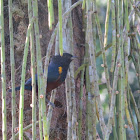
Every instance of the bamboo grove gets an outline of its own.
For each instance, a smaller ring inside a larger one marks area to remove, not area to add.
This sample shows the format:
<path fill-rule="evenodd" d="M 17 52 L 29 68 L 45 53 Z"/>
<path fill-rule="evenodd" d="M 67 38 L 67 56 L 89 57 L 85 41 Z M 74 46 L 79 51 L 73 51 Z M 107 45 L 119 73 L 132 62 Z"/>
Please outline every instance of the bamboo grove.
<path fill-rule="evenodd" d="M 38 7 L 38 0 L 28 0 L 27 4 L 28 6 L 28 14 L 29 24 L 27 29 L 22 66 L 19 111 L 19 121 L 18 132 L 15 133 L 17 119 L 15 110 L 16 106 L 15 81 L 15 65 L 13 29 L 13 0 L 8 0 L 9 20 L 10 50 L 11 78 L 12 93 L 11 94 L 12 100 L 11 109 L 12 115 L 11 140 L 20 139 L 20 140 L 29 139 L 24 132 L 25 132 L 32 127 L 32 139 L 36 140 L 37 125 L 39 125 L 39 140 L 48 140 L 50 136 L 51 119 L 53 114 L 53 108 L 50 104 L 47 111 L 46 107 L 45 97 L 49 60 L 54 43 L 55 45 L 55 54 L 63 55 L 64 50 L 74 55 L 73 34 L 72 10 L 79 6 L 81 6 L 83 26 L 83 30 L 85 35 L 84 54 L 81 65 L 76 71 L 74 68 L 74 63 L 71 64 L 65 83 L 65 90 L 67 109 L 67 140 L 83 140 L 84 138 L 87 140 L 96 140 L 98 134 L 101 139 L 109 140 L 111 136 L 111 140 L 127 140 L 126 128 L 130 128 L 134 133 L 136 140 L 140 139 L 140 100 L 135 98 L 128 80 L 129 76 L 129 64 L 133 63 L 137 80 L 140 88 L 140 1 L 136 0 L 107 0 L 106 18 L 104 24 L 104 33 L 102 32 L 97 2 L 96 0 L 80 0 L 74 3 L 70 0 L 58 0 L 58 22 L 53 31 L 52 28 L 55 22 L 54 13 L 53 0 L 47 0 L 46 8 L 48 11 L 48 27 L 52 32 L 52 34 L 47 48 L 44 66 L 44 69 L 43 66 L 41 52 L 41 46 L 39 32 Z M 5 140 L 7 139 L 6 97 L 7 93 L 6 88 L 5 57 L 4 16 L 4 1 L 0 0 L 0 22 L 1 66 L 1 89 L 2 108 L 2 139 Z M 32 85 L 32 101 L 31 105 L 32 109 L 32 123 L 29 125 L 24 127 L 24 88 L 26 72 L 27 58 L 30 50 Z M 101 83 L 98 74 L 97 67 L 97 63 L 96 59 L 100 56 L 102 56 L 102 62 L 101 66 L 104 70 L 106 82 L 106 87 L 109 99 L 108 100 L 108 106 L 109 110 L 107 122 L 105 120 L 104 112 L 100 96 L 100 85 Z M 37 64 L 38 84 L 38 100 L 36 97 L 35 64 Z M 80 92 L 76 93 L 75 88 L 76 88 L 75 81 L 79 75 L 80 81 Z M 109 48 L 112 52 L 110 67 L 107 61 L 107 57 L 106 53 Z M 51 94 L 50 101 L 54 103 L 56 93 L 55 89 Z M 112 34 L 111 42 L 108 41 L 109 28 L 111 28 Z M 83 113 L 84 101 L 86 102 L 86 116 L 83 118 Z M 96 52 L 97 46 L 97 39 L 99 37 L 100 51 Z M 78 93 L 79 99 L 79 105 L 77 110 L 76 96 Z M 98 133 L 97 124 L 100 124 L 101 134 Z M 86 92 L 86 101 L 83 100 L 84 92 Z M 36 111 L 37 106 L 36 105 L 37 99 L 39 111 Z M 82 130 L 84 118 L 86 123 Z M 36 116 L 37 112 L 39 114 L 38 121 Z M 111 27 L 109 22 L 111 19 Z M 135 115 L 137 119 L 133 119 Z"/>

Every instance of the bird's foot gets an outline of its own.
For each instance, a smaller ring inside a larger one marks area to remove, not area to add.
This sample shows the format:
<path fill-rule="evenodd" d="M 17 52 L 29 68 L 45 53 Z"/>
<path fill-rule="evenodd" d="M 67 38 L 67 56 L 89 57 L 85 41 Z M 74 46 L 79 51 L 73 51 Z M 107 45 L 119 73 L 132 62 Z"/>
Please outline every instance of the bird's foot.
<path fill-rule="evenodd" d="M 55 104 L 51 102 L 46 98 L 46 103 L 49 103 L 47 104 L 52 106 L 52 108 L 55 108 Z"/>

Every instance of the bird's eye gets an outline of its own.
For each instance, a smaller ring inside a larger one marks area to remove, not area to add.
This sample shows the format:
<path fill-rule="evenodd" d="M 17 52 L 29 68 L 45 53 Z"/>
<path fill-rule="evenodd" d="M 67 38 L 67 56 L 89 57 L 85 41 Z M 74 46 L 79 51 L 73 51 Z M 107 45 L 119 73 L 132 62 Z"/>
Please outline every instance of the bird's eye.
<path fill-rule="evenodd" d="M 63 73 L 62 72 L 62 67 L 58 67 L 59 74 Z"/>

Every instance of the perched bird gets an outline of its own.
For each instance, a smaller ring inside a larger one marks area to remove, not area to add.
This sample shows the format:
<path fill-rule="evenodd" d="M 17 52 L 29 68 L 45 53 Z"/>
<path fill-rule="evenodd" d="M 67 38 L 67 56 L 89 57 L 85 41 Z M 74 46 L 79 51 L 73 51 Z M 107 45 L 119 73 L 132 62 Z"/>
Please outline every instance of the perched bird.
<path fill-rule="evenodd" d="M 48 72 L 47 83 L 47 87 L 46 92 L 49 92 L 61 85 L 65 80 L 67 73 L 70 63 L 75 57 L 68 53 L 64 53 L 63 56 L 57 55 L 52 57 L 52 58 L 48 67 Z M 29 90 L 30 92 L 32 89 L 32 78 L 29 78 L 25 83 L 25 90 Z M 36 91 L 38 91 L 38 86 L 37 77 L 37 73 L 36 75 L 36 86 L 37 84 L 36 89 L 37 87 Z M 15 88 L 16 92 L 18 90 L 20 90 L 20 86 Z M 10 88 L 9 92 L 13 91 Z"/>

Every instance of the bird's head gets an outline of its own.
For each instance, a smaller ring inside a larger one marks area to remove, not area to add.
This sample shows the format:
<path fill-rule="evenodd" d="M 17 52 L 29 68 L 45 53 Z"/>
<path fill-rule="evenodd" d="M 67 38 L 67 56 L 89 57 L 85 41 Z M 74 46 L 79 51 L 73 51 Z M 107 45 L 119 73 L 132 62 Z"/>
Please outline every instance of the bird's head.
<path fill-rule="evenodd" d="M 55 63 L 56 64 L 60 64 L 62 66 L 69 66 L 70 62 L 76 58 L 76 57 L 68 53 L 63 53 L 63 56 L 57 55 L 53 57 L 52 56 L 51 62 Z"/>

